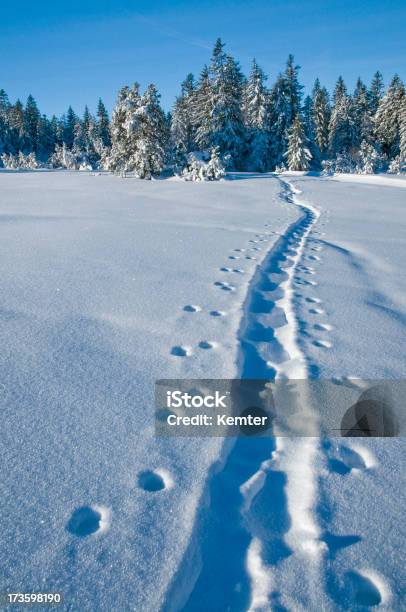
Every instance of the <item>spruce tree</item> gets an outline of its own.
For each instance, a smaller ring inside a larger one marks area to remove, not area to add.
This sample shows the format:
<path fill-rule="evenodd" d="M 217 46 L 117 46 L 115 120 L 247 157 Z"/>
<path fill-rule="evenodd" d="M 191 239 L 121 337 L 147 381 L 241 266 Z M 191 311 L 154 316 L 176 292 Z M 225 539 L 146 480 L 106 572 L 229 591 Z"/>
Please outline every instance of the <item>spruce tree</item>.
<path fill-rule="evenodd" d="M 325 159 L 328 150 L 329 142 L 329 125 L 331 112 L 328 93 L 325 87 L 322 88 L 318 79 L 316 79 L 312 94 L 312 116 L 314 128 L 314 138 L 319 151 L 320 159 Z"/>
<path fill-rule="evenodd" d="M 375 118 L 375 130 L 377 141 L 381 146 L 384 153 L 391 159 L 395 157 L 399 154 L 400 138 L 400 113 L 405 95 L 405 89 L 403 84 L 398 75 L 395 75 L 392 80 L 386 93 L 379 103 Z"/>
<path fill-rule="evenodd" d="M 368 94 L 369 100 L 369 104 L 371 116 L 374 116 L 378 108 L 380 100 L 383 96 L 384 90 L 384 86 L 382 74 L 378 70 L 374 75 Z"/>
<path fill-rule="evenodd" d="M 289 131 L 288 149 L 285 155 L 286 156 L 289 170 L 296 171 L 304 171 L 309 169 L 309 163 L 311 158 L 311 154 L 307 145 L 307 141 L 302 123 L 298 113 L 295 118 Z"/>
<path fill-rule="evenodd" d="M 38 126 L 40 118 L 40 114 L 35 100 L 32 95 L 28 95 L 24 113 L 24 148 L 26 152 L 37 151 L 38 149 Z"/>
<path fill-rule="evenodd" d="M 168 134 L 168 128 L 165 115 L 161 107 L 159 101 L 160 97 L 154 84 L 150 84 L 141 99 L 141 104 L 138 115 L 137 137 L 137 144 L 134 159 L 134 170 L 139 178 L 146 179 L 151 179 L 154 174 L 159 174 L 163 168 L 165 157 L 165 150 Z"/>
<path fill-rule="evenodd" d="M 211 128 L 212 106 L 212 88 L 210 79 L 208 66 L 204 66 L 194 96 L 194 108 L 192 114 L 192 118 L 196 142 L 199 148 L 202 150 L 209 148 L 211 141 Z"/>
<path fill-rule="evenodd" d="M 267 78 L 254 59 L 248 81 L 245 87 L 244 98 L 244 114 L 247 143 L 247 153 L 246 166 L 248 170 L 263 172 L 267 170 L 270 162 L 269 157 L 270 122 L 269 91 L 265 84 Z"/>
<path fill-rule="evenodd" d="M 74 143 L 75 133 L 75 126 L 78 119 L 76 115 L 71 106 L 69 106 L 66 116 L 64 125 L 63 136 L 63 140 L 66 145 L 68 149 L 72 149 Z"/>
<path fill-rule="evenodd" d="M 355 126 L 352 101 L 348 95 L 347 90 L 342 77 L 338 78 L 334 94 L 334 103 L 329 124 L 329 145 L 330 153 L 333 158 L 340 154 L 349 154 L 355 142 Z"/>
<path fill-rule="evenodd" d="M 362 140 L 371 143 L 373 140 L 373 118 L 371 111 L 370 97 L 367 88 L 360 78 L 358 78 L 353 97 L 354 129 L 354 146 L 358 148 L 360 147 Z"/>
<path fill-rule="evenodd" d="M 220 155 L 227 160 L 229 168 L 238 168 L 241 164 L 244 145 L 244 129 L 242 113 L 242 97 L 244 80 L 239 65 L 231 55 L 226 55 L 224 51 L 224 45 L 219 38 L 214 47 L 211 65 L 211 90 L 212 96 L 210 146 L 219 148 Z"/>
<path fill-rule="evenodd" d="M 194 149 L 195 142 L 193 109 L 195 96 L 195 86 L 193 74 L 189 74 L 181 86 L 181 95 L 176 99 L 169 123 L 171 126 L 171 145 L 173 162 L 176 168 L 182 169 L 186 161 L 186 154 Z"/>
<path fill-rule="evenodd" d="M 100 139 L 105 147 L 111 146 L 111 141 L 109 127 L 109 118 L 107 110 L 101 98 L 99 98 L 97 110 L 97 134 Z"/>

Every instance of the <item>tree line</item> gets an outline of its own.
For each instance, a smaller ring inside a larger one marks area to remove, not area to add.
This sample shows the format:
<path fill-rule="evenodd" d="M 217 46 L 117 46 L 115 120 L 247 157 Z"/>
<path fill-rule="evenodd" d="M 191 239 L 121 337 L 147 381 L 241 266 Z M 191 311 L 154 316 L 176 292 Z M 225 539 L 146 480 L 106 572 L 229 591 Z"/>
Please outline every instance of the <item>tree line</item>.
<path fill-rule="evenodd" d="M 29 95 L 25 107 L 19 99 L 12 105 L 4 90 L 0 90 L 0 155 L 3 166 L 11 168 L 47 166 L 69 168 L 98 168 L 123 174 L 130 171 L 141 178 L 150 178 L 165 171 L 179 174 L 191 179 L 217 178 L 223 174 L 224 169 L 261 172 L 285 169 L 372 173 L 381 171 L 406 172 L 406 88 L 397 74 L 385 90 L 381 72 L 376 72 L 369 86 L 358 79 L 353 92 L 349 92 L 343 78 L 339 77 L 332 95 L 316 79 L 311 94 L 304 97 L 299 78 L 299 68 L 290 54 L 284 69 L 270 87 L 264 72 L 254 59 L 248 78 L 244 76 L 238 62 L 226 50 L 220 38 L 215 44 L 210 63 L 204 67 L 198 79 L 191 74 L 186 77 L 171 112 L 166 114 L 161 107 L 159 94 L 155 86 L 150 84 L 142 94 L 138 84 L 120 89 L 111 120 L 101 99 L 94 117 L 86 106 L 83 117 L 77 116 L 71 107 L 63 117 L 48 118 L 41 114 L 33 97 Z"/>

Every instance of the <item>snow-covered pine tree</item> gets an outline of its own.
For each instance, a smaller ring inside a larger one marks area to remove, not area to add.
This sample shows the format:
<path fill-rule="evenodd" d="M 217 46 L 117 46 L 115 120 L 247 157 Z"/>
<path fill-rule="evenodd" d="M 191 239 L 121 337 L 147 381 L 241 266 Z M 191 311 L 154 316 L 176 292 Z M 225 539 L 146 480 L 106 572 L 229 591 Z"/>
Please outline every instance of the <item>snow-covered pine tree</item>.
<path fill-rule="evenodd" d="M 162 109 L 159 101 L 160 97 L 154 84 L 150 84 L 141 99 L 141 104 L 137 111 L 136 121 L 134 125 L 137 138 L 135 155 L 133 159 L 134 163 L 134 170 L 138 177 L 144 179 L 151 179 L 154 174 L 159 174 L 163 169 L 165 157 L 165 150 L 168 138 L 168 127 L 165 114 Z"/>
<path fill-rule="evenodd" d="M 195 86 L 193 74 L 188 74 L 181 86 L 181 94 L 176 99 L 170 119 L 170 124 L 171 128 L 170 132 L 170 155 L 171 161 L 177 171 L 181 171 L 185 165 L 186 161 L 186 155 L 195 148 L 193 112 L 193 107 L 195 95 Z"/>
<path fill-rule="evenodd" d="M 69 106 L 66 116 L 64 124 L 63 137 L 63 141 L 66 145 L 69 150 L 73 147 L 75 135 L 75 126 L 78 119 L 76 115 L 71 106 Z"/>
<path fill-rule="evenodd" d="M 29 94 L 24 111 L 24 143 L 23 147 L 26 152 L 37 151 L 39 146 L 38 137 L 38 126 L 40 118 L 40 114 L 35 100 L 32 95 Z"/>
<path fill-rule="evenodd" d="M 270 134 L 270 122 L 269 91 L 265 84 L 267 77 L 254 58 L 249 78 L 244 89 L 244 116 L 247 144 L 247 155 L 244 166 L 249 170 L 254 171 L 263 172 L 268 169 L 270 162 L 269 158 Z"/>
<path fill-rule="evenodd" d="M 288 165 L 289 170 L 296 171 L 303 171 L 309 169 L 309 163 L 311 159 L 311 154 L 307 145 L 307 141 L 302 122 L 298 113 L 295 118 L 289 131 L 288 149 L 285 155 Z"/>
<path fill-rule="evenodd" d="M 271 91 L 270 99 L 271 117 L 271 152 L 272 166 L 278 166 L 283 165 L 286 151 L 288 146 L 289 132 L 294 119 L 300 112 L 302 92 L 303 87 L 300 85 L 298 76 L 299 70 L 299 66 L 294 66 L 294 59 L 293 55 L 289 55 L 284 73 L 278 76 L 275 84 Z"/>
<path fill-rule="evenodd" d="M 105 161 L 104 169 L 123 174 L 134 169 L 134 158 L 136 151 L 138 134 L 137 130 L 138 122 L 137 113 L 141 104 L 141 97 L 139 93 L 139 84 L 135 82 L 131 90 L 127 85 L 119 91 L 116 105 L 114 109 L 110 126 L 110 132 L 112 145 L 110 154 Z"/>
<path fill-rule="evenodd" d="M 210 147 L 211 137 L 212 95 L 212 89 L 208 67 L 204 65 L 194 96 L 194 101 L 192 113 L 192 119 L 194 127 L 195 138 L 197 146 L 202 150 L 204 150 Z"/>
<path fill-rule="evenodd" d="M 384 86 L 382 74 L 378 70 L 374 75 L 373 79 L 371 83 L 370 88 L 368 93 L 370 110 L 371 116 L 374 116 L 378 108 L 380 100 L 383 96 L 384 90 Z"/>
<path fill-rule="evenodd" d="M 375 132 L 377 140 L 381 147 L 383 152 L 391 159 L 395 158 L 399 153 L 400 139 L 400 110 L 402 107 L 405 96 L 405 88 L 399 76 L 395 75 L 392 80 L 386 93 L 379 103 L 375 118 Z"/>
<path fill-rule="evenodd" d="M 352 100 L 348 95 L 344 81 L 340 75 L 335 88 L 334 97 L 334 103 L 329 124 L 329 147 L 331 156 L 334 158 L 339 154 L 349 154 L 355 143 L 355 126 Z"/>
<path fill-rule="evenodd" d="M 354 130 L 354 147 L 359 148 L 364 140 L 369 143 L 373 143 L 373 117 L 371 113 L 371 106 L 369 93 L 365 85 L 360 78 L 358 78 L 353 97 Z"/>
<path fill-rule="evenodd" d="M 321 156 L 320 151 L 315 138 L 315 127 L 313 117 L 313 101 L 312 97 L 308 95 L 305 99 L 303 105 L 302 112 L 304 133 L 308 144 L 308 148 L 311 155 L 311 168 L 320 169 Z"/>
<path fill-rule="evenodd" d="M 312 116 L 314 128 L 314 139 L 319 151 L 320 159 L 324 159 L 327 155 L 329 143 L 329 125 L 331 112 L 328 93 L 325 87 L 321 87 L 320 84 L 319 79 L 316 79 L 312 94 Z"/>
<path fill-rule="evenodd" d="M 109 116 L 106 108 L 101 98 L 99 98 L 97 110 L 97 135 L 100 140 L 105 147 L 111 146 L 111 141 L 109 127 Z"/>
<path fill-rule="evenodd" d="M 9 152 L 16 154 L 23 148 L 24 142 L 24 109 L 22 103 L 18 98 L 14 105 L 11 105 L 8 114 L 9 132 L 8 136 L 9 144 Z"/>
<path fill-rule="evenodd" d="M 242 112 L 242 98 L 244 79 L 238 63 L 231 55 L 227 55 L 224 51 L 224 44 L 218 38 L 214 48 L 210 70 L 211 74 L 211 122 L 210 145 L 218 148 L 223 159 L 229 159 L 229 167 L 238 169 L 241 165 L 244 146 L 244 128 Z"/>
<path fill-rule="evenodd" d="M 38 146 L 36 155 L 39 160 L 43 162 L 47 161 L 54 151 L 56 142 L 56 135 L 52 124 L 44 114 L 39 120 L 38 125 Z"/>

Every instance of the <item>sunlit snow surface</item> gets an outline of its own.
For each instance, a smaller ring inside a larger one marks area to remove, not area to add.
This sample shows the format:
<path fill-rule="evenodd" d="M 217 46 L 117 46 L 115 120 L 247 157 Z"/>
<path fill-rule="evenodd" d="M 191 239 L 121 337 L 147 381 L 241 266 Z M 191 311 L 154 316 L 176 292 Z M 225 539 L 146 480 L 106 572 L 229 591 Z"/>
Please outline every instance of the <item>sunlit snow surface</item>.
<path fill-rule="evenodd" d="M 97 610 L 218 609 L 346 609 L 379 604 L 382 609 L 400 609 L 405 583 L 403 564 L 404 440 L 315 443 L 304 442 L 237 445 L 227 454 L 220 439 L 154 439 L 153 414 L 154 381 L 158 378 L 236 377 L 258 367 L 272 371 L 337 379 L 337 384 L 350 384 L 345 377 L 400 378 L 406 373 L 402 345 L 405 317 L 405 244 L 406 191 L 399 182 L 379 184 L 291 175 L 281 177 L 244 175 L 216 183 L 191 184 L 178 181 L 143 181 L 83 173 L 55 172 L 17 173 L 0 171 L 0 383 L 2 422 L 1 542 L 0 561 L 1 591 L 62 591 L 65 609 Z M 266 324 L 274 336 L 250 343 L 250 306 L 268 265 L 271 275 L 276 272 L 283 325 L 275 326 L 274 312 Z M 283 256 L 284 241 L 297 233 L 293 272 L 285 278 L 275 267 Z M 317 218 L 304 218 L 304 209 L 317 211 Z M 221 467 L 209 470 L 221 456 Z"/>

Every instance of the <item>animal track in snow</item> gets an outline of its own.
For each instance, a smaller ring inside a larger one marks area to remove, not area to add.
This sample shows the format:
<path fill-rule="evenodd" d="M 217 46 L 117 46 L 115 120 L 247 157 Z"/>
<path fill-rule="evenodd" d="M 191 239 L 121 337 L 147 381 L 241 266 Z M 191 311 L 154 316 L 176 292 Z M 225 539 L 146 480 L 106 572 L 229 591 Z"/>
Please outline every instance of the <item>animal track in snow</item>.
<path fill-rule="evenodd" d="M 184 346 L 178 345 L 171 348 L 171 355 L 179 357 L 183 357 L 190 356 L 191 352 L 190 348 Z"/>
<path fill-rule="evenodd" d="M 325 314 L 325 311 L 321 308 L 311 308 L 310 310 L 309 308 L 309 313 L 314 314 L 319 314 L 317 315 L 324 314 Z"/>
<path fill-rule="evenodd" d="M 240 256 L 239 256 L 232 255 L 227 258 L 231 260 L 236 260 L 240 259 Z"/>
<path fill-rule="evenodd" d="M 188 305 L 184 306 L 183 310 L 186 312 L 192 313 L 193 312 L 197 312 L 201 311 L 201 307 L 196 305 Z"/>
<path fill-rule="evenodd" d="M 139 473 L 137 479 L 138 483 L 138 487 L 146 491 L 151 492 L 157 492 L 162 490 L 171 488 L 173 486 L 173 482 L 171 476 L 166 470 L 159 469 L 154 471 L 150 470 L 146 470 Z"/>
<path fill-rule="evenodd" d="M 222 290 L 227 291 L 234 291 L 235 289 L 236 288 L 232 285 L 228 283 L 219 281 L 214 282 L 214 285 L 220 287 Z"/>
<path fill-rule="evenodd" d="M 226 315 L 227 314 L 223 311 L 214 310 L 209 313 L 211 317 L 222 317 Z"/>
<path fill-rule="evenodd" d="M 328 341 L 322 340 L 318 340 L 318 339 L 313 342 L 313 344 L 316 346 L 322 348 L 330 348 L 332 347 L 332 343 Z"/>
<path fill-rule="evenodd" d="M 367 570 L 353 571 L 347 572 L 345 579 L 346 590 L 353 604 L 364 609 L 377 606 L 386 602 L 389 598 L 389 590 L 381 577 L 374 572 Z"/>
<path fill-rule="evenodd" d="M 207 341 L 200 341 L 198 345 L 200 349 L 205 349 L 205 350 L 214 348 L 216 345 L 216 343 Z"/>
<path fill-rule="evenodd" d="M 83 506 L 76 509 L 72 514 L 66 528 L 69 532 L 78 537 L 86 537 L 99 532 L 103 532 L 108 529 L 110 521 L 110 512 L 107 508 L 100 506 Z"/>
<path fill-rule="evenodd" d="M 331 331 L 333 328 L 333 326 L 329 324 L 319 323 L 314 324 L 314 329 L 321 331 Z"/>
<path fill-rule="evenodd" d="M 221 266 L 220 271 L 225 272 L 230 272 L 231 270 L 231 268 L 226 267 L 222 267 Z"/>
<path fill-rule="evenodd" d="M 313 261 L 320 261 L 320 257 L 316 255 L 310 255 L 306 258 Z"/>
<path fill-rule="evenodd" d="M 366 448 L 356 445 L 351 446 L 341 445 L 338 450 L 338 457 L 329 458 L 329 466 L 332 471 L 340 474 L 345 475 L 354 470 L 358 471 L 368 469 L 375 467 L 376 463 L 374 455 Z"/>
<path fill-rule="evenodd" d="M 321 302 L 322 304 L 322 300 L 316 297 L 307 297 L 305 298 L 307 302 L 320 304 Z"/>

